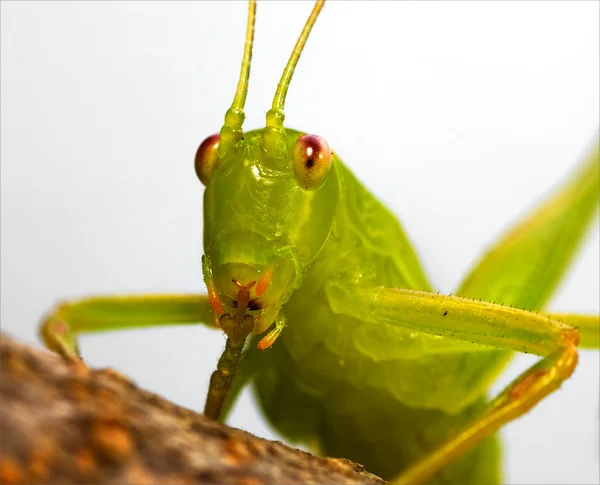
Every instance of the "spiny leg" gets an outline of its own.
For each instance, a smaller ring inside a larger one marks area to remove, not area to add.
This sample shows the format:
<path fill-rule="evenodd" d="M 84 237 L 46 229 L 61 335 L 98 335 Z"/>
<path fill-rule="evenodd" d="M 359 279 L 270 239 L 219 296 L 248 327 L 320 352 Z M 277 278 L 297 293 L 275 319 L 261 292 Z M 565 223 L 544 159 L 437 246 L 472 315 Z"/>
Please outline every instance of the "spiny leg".
<path fill-rule="evenodd" d="M 560 314 L 559 316 L 565 323 L 554 318 L 552 314 L 532 312 L 468 298 L 396 288 L 366 287 L 351 287 L 345 283 L 330 282 L 326 288 L 328 300 L 334 312 L 354 317 L 367 322 L 382 323 L 415 331 L 438 336 L 546 357 L 553 353 L 564 337 L 579 333 L 574 326 L 586 324 L 586 334 L 593 334 L 592 326 L 598 328 L 599 317 L 592 315 L 578 315 Z M 589 338 L 588 343 L 592 343 L 593 339 Z"/>
<path fill-rule="evenodd" d="M 80 361 L 80 356 L 77 341 L 77 335 L 84 333 L 102 332 L 115 330 L 166 325 L 209 323 L 211 319 L 209 300 L 206 295 L 166 294 L 149 295 L 108 296 L 92 297 L 62 303 L 43 319 L 40 329 L 40 335 L 46 347 L 70 361 Z"/>
<path fill-rule="evenodd" d="M 459 434 L 448 441 L 426 457 L 393 480 L 393 484 L 410 484 L 414 485 L 426 482 L 436 472 L 483 439 L 499 429 L 506 423 L 523 415 L 545 397 L 560 387 L 563 381 L 570 377 L 576 366 L 578 358 L 576 347 L 576 340 L 570 342 L 566 341 L 564 349 L 542 360 L 522 374 L 515 380 L 497 397 L 493 400 L 485 414 L 473 422 Z"/>
<path fill-rule="evenodd" d="M 40 328 L 40 334 L 46 346 L 71 362 L 81 362 L 76 335 L 89 333 L 167 325 L 190 324 L 215 324 L 215 310 L 210 311 L 215 300 L 206 295 L 158 294 L 156 295 L 112 296 L 93 297 L 67 302 L 58 306 L 44 319 Z M 210 419 L 217 419 L 237 367 L 246 338 L 253 325 L 253 318 L 243 314 L 245 310 L 241 312 L 242 324 L 227 314 L 222 319 L 223 329 L 228 336 L 225 349 L 211 377 L 209 390 L 207 395 L 205 413 Z M 251 375 L 241 376 L 237 387 L 241 390 Z M 231 396 L 230 402 L 234 400 L 236 396 Z"/>
<path fill-rule="evenodd" d="M 576 340 L 571 341 L 567 340 L 563 349 L 550 356 L 543 359 L 518 377 L 497 397 L 493 400 L 486 412 L 457 435 L 402 473 L 390 482 L 399 485 L 415 485 L 424 483 L 450 462 L 499 429 L 505 424 L 523 415 L 545 397 L 559 388 L 564 380 L 570 377 L 576 366 L 578 358 L 576 347 Z"/>
<path fill-rule="evenodd" d="M 600 327 L 598 319 L 598 316 L 573 314 L 553 313 L 544 313 L 550 318 L 557 321 L 565 323 L 577 329 L 579 333 L 580 339 L 579 348 L 592 349 L 600 349 Z"/>
<path fill-rule="evenodd" d="M 504 349 L 531 353 L 544 357 L 507 387 L 491 404 L 488 410 L 457 436 L 453 438 L 398 477 L 392 483 L 405 484 L 416 484 L 425 482 L 451 461 L 497 430 L 506 423 L 524 414 L 542 399 L 555 390 L 572 374 L 577 363 L 578 330 L 567 323 L 585 328 L 585 334 L 591 336 L 600 331 L 600 318 L 596 316 L 540 314 L 460 297 L 454 297 L 402 289 L 348 287 L 340 284 L 330 284 L 326 290 L 334 312 L 353 316 L 375 324 L 383 323 L 433 335 L 440 335 L 459 340 L 475 342 Z M 591 347 L 594 342 L 593 337 L 586 337 L 587 345 Z"/>

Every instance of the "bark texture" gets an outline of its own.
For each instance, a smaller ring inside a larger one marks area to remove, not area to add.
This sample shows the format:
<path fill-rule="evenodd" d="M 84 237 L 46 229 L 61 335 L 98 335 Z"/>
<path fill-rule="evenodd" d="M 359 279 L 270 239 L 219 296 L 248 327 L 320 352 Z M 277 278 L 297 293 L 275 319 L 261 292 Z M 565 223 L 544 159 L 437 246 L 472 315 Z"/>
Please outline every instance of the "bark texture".
<path fill-rule="evenodd" d="M 158 396 L 138 388 L 131 380 L 109 369 L 93 370 L 82 364 L 68 364 L 54 354 L 22 344 L 4 334 L 0 334 L 1 373 L 0 378 L 0 484 L 162 484 L 171 483 L 184 484 L 207 483 L 240 484 L 384 484 L 383 480 L 366 472 L 361 466 L 347 460 L 319 458 L 277 442 L 272 442 L 209 420 L 202 415 L 176 405 Z"/>

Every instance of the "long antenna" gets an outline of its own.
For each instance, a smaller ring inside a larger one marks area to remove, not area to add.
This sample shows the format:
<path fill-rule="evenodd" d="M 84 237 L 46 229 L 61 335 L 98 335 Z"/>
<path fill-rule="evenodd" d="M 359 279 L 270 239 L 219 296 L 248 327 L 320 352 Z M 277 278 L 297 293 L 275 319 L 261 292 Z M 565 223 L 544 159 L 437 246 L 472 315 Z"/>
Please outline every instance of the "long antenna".
<path fill-rule="evenodd" d="M 325 3 L 325 0 L 317 0 L 309 17 L 296 43 L 293 51 L 288 61 L 278 85 L 272 104 L 272 108 L 267 115 L 267 127 L 283 127 L 283 110 L 288 89 L 294 71 L 313 26 L 316 21 L 319 14 Z"/>
<path fill-rule="evenodd" d="M 256 0 L 250 0 L 248 8 L 248 16 L 244 52 L 240 75 L 236 92 L 231 108 L 233 110 L 238 110 L 242 111 L 245 105 L 248 88 L 251 63 L 253 44 L 255 19 L 256 17 Z"/>
<path fill-rule="evenodd" d="M 234 144 L 241 139 L 242 133 L 242 127 L 245 116 L 243 109 L 244 109 L 248 88 L 251 63 L 253 44 L 256 13 L 256 0 L 249 0 L 248 9 L 248 16 L 243 58 L 240 75 L 237 88 L 233 102 L 231 106 L 225 114 L 224 124 L 221 130 L 221 138 L 219 146 L 219 153 L 223 155 Z"/>

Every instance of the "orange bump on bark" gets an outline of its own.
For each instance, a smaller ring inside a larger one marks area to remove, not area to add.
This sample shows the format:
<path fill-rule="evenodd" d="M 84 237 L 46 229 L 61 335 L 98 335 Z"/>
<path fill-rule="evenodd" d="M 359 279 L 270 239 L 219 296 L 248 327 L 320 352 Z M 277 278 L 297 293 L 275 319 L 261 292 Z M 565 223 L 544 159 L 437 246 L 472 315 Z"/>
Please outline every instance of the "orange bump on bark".
<path fill-rule="evenodd" d="M 91 434 L 92 442 L 99 453 L 106 458 L 112 461 L 121 462 L 127 459 L 132 453 L 134 449 L 134 440 L 131 434 L 125 425 L 115 420 L 103 419 L 98 419 L 92 422 L 91 429 Z"/>
<path fill-rule="evenodd" d="M 30 457 L 28 467 L 30 474 L 30 480 L 34 482 L 44 482 L 49 473 L 49 464 L 53 456 L 52 447 L 48 440 L 43 439 L 33 450 Z"/>
<path fill-rule="evenodd" d="M 264 456 L 267 452 L 267 448 L 261 441 L 255 440 L 249 440 L 246 444 L 247 447 L 249 451 L 253 456 L 258 457 Z"/>
<path fill-rule="evenodd" d="M 152 476 L 145 467 L 138 463 L 135 463 L 128 467 L 124 478 L 126 483 L 130 483 L 138 485 L 151 485 L 157 483 L 155 477 Z M 182 483 L 182 482 L 174 480 L 172 483 Z"/>
<path fill-rule="evenodd" d="M 3 359 L 2 363 L 5 371 L 17 377 L 24 377 L 30 375 L 31 373 L 29 368 L 24 361 L 24 359 L 20 359 L 17 355 L 13 354 L 9 354 L 7 358 Z"/>
<path fill-rule="evenodd" d="M 123 402 L 114 393 L 109 390 L 105 388 L 100 388 L 95 396 L 95 400 L 96 404 L 100 405 L 102 409 L 105 414 L 109 414 L 113 420 L 120 416 L 124 415 L 124 409 Z"/>
<path fill-rule="evenodd" d="M 225 445 L 224 456 L 226 462 L 231 465 L 237 465 L 241 463 L 247 463 L 252 461 L 253 457 L 251 451 L 245 442 L 239 439 L 231 438 L 226 441 Z"/>
<path fill-rule="evenodd" d="M 10 457 L 0 457 L 0 484 L 5 485 L 10 485 L 24 483 L 24 479 L 23 472 L 21 465 L 14 459 Z"/>
<path fill-rule="evenodd" d="M 128 386 L 134 386 L 135 384 L 133 380 L 124 374 L 112 368 L 108 367 L 97 371 L 110 378 L 120 382 Z"/>
<path fill-rule="evenodd" d="M 75 461 L 79 471 L 84 475 L 87 475 L 94 471 L 97 467 L 96 461 L 92 452 L 89 448 L 83 448 L 78 451 L 75 456 Z"/>
<path fill-rule="evenodd" d="M 245 476 L 247 477 L 240 477 L 236 480 L 234 482 L 235 484 L 240 485 L 260 485 L 264 482 L 254 477 Z"/>
<path fill-rule="evenodd" d="M 82 378 L 86 378 L 90 376 L 91 371 L 89 367 L 81 360 L 77 358 L 78 359 L 73 359 L 68 362 L 72 367 L 73 371 L 76 376 Z"/>
<path fill-rule="evenodd" d="M 71 383 L 70 390 L 71 393 L 76 400 L 81 403 L 89 399 L 91 394 L 82 381 L 76 380 Z"/>

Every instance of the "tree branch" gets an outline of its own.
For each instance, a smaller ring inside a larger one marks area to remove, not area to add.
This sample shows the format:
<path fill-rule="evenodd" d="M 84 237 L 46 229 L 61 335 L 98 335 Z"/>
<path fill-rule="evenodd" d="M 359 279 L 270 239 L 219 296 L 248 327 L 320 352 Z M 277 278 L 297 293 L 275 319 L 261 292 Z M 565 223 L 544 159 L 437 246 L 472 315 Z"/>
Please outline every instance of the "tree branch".
<path fill-rule="evenodd" d="M 360 465 L 341 459 L 322 459 L 282 444 L 258 438 L 248 433 L 208 420 L 202 415 L 176 405 L 156 395 L 140 389 L 127 378 L 111 370 L 93 370 L 82 364 L 69 364 L 54 354 L 24 345 L 0 332 L 0 358 L 1 366 L 0 389 L 0 484 L 34 483 L 95 484 L 192 484 L 196 483 L 253 484 L 297 483 L 308 484 L 384 484 L 383 480 L 366 472 Z"/>

